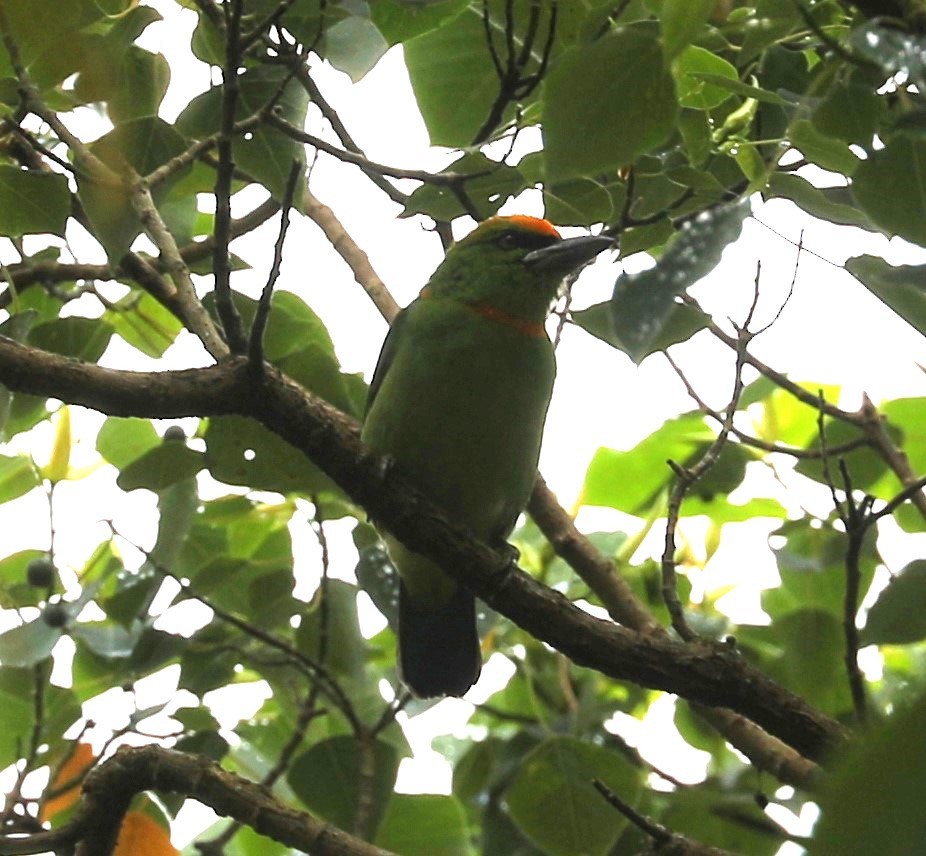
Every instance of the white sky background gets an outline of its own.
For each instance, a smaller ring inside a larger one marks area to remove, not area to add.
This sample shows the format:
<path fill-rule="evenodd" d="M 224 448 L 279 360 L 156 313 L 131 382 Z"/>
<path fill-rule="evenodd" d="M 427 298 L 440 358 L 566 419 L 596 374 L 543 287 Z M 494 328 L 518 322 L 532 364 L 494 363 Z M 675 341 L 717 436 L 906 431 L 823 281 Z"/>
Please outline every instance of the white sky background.
<path fill-rule="evenodd" d="M 926 341 L 844 271 L 804 252 L 791 300 L 774 326 L 751 344 L 751 353 L 796 379 L 843 385 L 842 406 L 857 407 L 863 390 L 875 400 L 926 394 Z M 678 379 L 660 354 L 639 365 L 577 328 L 567 327 L 558 352 L 558 379 L 545 434 L 541 471 L 567 508 L 575 501 L 588 461 L 598 446 L 628 449 L 670 417 L 694 407 Z M 336 212 L 401 305 L 412 301 L 442 257 L 438 238 L 423 230 L 421 219 L 399 220 L 399 209 L 354 168 L 321 154 L 311 185 L 313 193 Z M 317 61 L 314 71 L 321 89 L 370 159 L 400 167 L 438 170 L 454 158 L 449 151 L 431 149 L 408 82 L 400 49 L 394 49 L 358 84 Z M 387 326 L 312 221 L 295 215 L 290 229 L 278 288 L 296 292 L 319 313 L 331 333 L 344 369 L 371 374 Z M 115 487 L 113 468 L 105 467 L 86 480 L 59 485 L 56 500 L 56 555 L 62 568 L 79 568 L 107 532 L 97 521 L 112 517 L 118 529 L 145 546 L 153 542 L 154 499 L 143 491 L 123 496 Z M 758 326 L 773 317 L 791 286 L 796 247 L 750 219 L 740 241 L 726 252 L 719 268 L 692 292 L 718 321 L 743 319 L 751 299 L 757 260 L 763 264 Z M 724 602 L 737 619 L 755 620 L 759 586 L 775 584 L 774 559 L 761 534 L 773 528 L 767 522 L 728 527 L 702 582 L 709 590 L 751 577 L 738 599 Z M 804 228 L 804 246 L 838 265 L 851 255 L 880 252 L 893 264 L 924 260 L 922 252 L 900 242 L 813 221 L 786 202 L 757 203 L 756 216 L 795 243 Z M 151 0 L 165 19 L 149 27 L 140 43 L 167 56 L 174 76 L 161 113 L 169 120 L 211 82 L 208 68 L 191 57 L 188 40 L 196 17 L 168 0 Z M 449 699 L 417 719 L 407 731 L 416 751 L 416 762 L 402 762 L 400 790 L 449 790 L 449 766 L 427 746 L 434 733 L 460 732 L 471 706 Z M 733 353 L 704 333 L 672 352 L 705 400 L 719 409 L 727 402 L 732 386 Z M 622 719 L 620 728 L 655 764 L 690 780 L 703 776 L 703 760 L 667 740 L 665 705 L 656 705 L 645 726 Z M 47 505 L 39 490 L 0 509 L 5 553 L 48 546 Z M 254 291 L 263 286 L 279 222 L 276 218 L 233 246 L 255 269 L 234 276 L 235 286 Z M 575 309 L 608 298 L 621 267 L 610 252 L 584 272 L 572 295 Z M 75 435 L 82 438 L 71 459 L 77 466 L 98 460 L 93 448 L 100 416 L 74 409 Z M 297 575 L 304 580 L 317 574 L 315 543 L 307 526 L 295 526 Z M 165 368 L 115 339 L 101 362 L 119 368 Z M 5 451 L 29 451 L 42 463 L 51 447 L 52 428 L 47 422 L 28 435 L 16 438 Z M 354 563 L 346 527 L 332 526 L 334 575 L 350 577 Z M 175 369 L 209 361 L 188 335 L 168 352 L 167 362 Z M 585 509 L 578 519 L 584 530 L 617 528 L 628 519 L 607 510 Z M 888 566 L 897 571 L 922 539 L 905 537 L 903 543 L 884 545 Z M 76 228 L 68 238 L 82 261 L 105 261 L 104 253 Z M 542 213 L 540 195 L 531 191 L 505 205 L 501 213 Z M 488 669 L 471 697 L 484 699 L 505 680 L 507 673 Z M 251 712 L 239 698 L 221 705 L 229 725 Z M 827 490 L 800 497 L 822 514 L 829 508 Z M 85 109 L 79 120 L 97 136 L 109 128 Z M 234 201 L 238 215 L 251 208 L 258 196 L 243 192 Z M 308 128 L 331 137 L 310 105 Z M 702 529 L 696 522 L 685 528 L 698 552 Z M 130 701 L 115 689 L 105 704 L 112 709 Z M 626 260 L 630 271 L 650 262 L 639 257 Z M 206 496 L 226 493 L 203 480 Z M 93 314 L 91 299 L 74 311 Z M 97 506 L 88 510 L 87 495 L 92 488 Z M 774 493 L 795 510 L 794 497 Z M 0 248 L 0 259 L 11 260 L 9 246 Z"/>

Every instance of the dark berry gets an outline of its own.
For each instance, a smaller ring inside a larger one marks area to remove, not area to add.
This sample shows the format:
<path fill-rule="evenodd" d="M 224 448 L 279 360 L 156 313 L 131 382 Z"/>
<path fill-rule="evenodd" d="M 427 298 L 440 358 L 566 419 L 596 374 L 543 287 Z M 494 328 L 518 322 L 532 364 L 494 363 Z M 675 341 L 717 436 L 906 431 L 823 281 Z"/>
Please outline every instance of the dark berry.
<path fill-rule="evenodd" d="M 42 613 L 42 618 L 48 626 L 55 628 L 60 628 L 66 625 L 70 617 L 67 607 L 61 602 L 47 604 Z"/>
<path fill-rule="evenodd" d="M 38 588 L 49 588 L 53 584 L 56 572 L 54 564 L 48 558 L 38 558 L 29 562 L 26 569 L 27 580 L 30 586 Z"/>

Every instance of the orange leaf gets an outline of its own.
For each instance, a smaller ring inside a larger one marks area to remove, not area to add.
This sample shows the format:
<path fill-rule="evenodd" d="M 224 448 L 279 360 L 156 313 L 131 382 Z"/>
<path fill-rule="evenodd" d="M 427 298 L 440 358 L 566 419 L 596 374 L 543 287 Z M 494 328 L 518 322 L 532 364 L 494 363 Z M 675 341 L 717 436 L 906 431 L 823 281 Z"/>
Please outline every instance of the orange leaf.
<path fill-rule="evenodd" d="M 138 811 L 129 811 L 125 815 L 113 856 L 178 856 L 179 852 L 171 844 L 168 832 L 148 815 Z"/>
<path fill-rule="evenodd" d="M 96 761 L 91 745 L 83 743 L 78 743 L 74 751 L 64 764 L 59 769 L 51 785 L 51 790 L 55 790 L 60 786 L 78 778 Z M 41 822 L 47 821 L 57 814 L 69 808 L 78 800 L 80 792 L 80 784 L 78 783 L 43 803 L 40 815 Z"/>

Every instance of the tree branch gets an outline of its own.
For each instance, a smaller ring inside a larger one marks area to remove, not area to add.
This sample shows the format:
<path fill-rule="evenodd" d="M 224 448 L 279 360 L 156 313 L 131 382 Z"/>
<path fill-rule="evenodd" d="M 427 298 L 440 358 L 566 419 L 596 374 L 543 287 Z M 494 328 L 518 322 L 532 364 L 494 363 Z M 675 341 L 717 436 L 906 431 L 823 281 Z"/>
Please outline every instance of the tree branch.
<path fill-rule="evenodd" d="M 324 856 L 389 856 L 389 852 L 354 837 L 334 826 L 281 803 L 265 788 L 224 770 L 208 758 L 149 745 L 141 748 L 123 746 L 108 760 L 93 770 L 85 780 L 77 815 L 66 825 L 55 830 L 20 838 L 0 837 L 0 852 L 10 856 L 60 850 L 79 841 L 78 856 L 110 856 L 126 811 L 132 798 L 145 790 L 182 794 L 206 805 L 222 816 L 231 817 L 250 826 L 257 832 L 294 849 Z"/>
<path fill-rule="evenodd" d="M 165 418 L 236 413 L 253 417 L 304 453 L 327 473 L 346 493 L 413 550 L 433 560 L 487 603 L 531 634 L 558 649 L 577 664 L 593 668 L 611 677 L 678 694 L 700 704 L 730 708 L 743 714 L 812 760 L 823 760 L 847 739 L 845 729 L 747 663 L 735 650 L 646 637 L 585 613 L 562 595 L 537 582 L 502 556 L 457 527 L 396 471 L 383 476 L 380 461 L 369 455 L 359 441 L 358 427 L 351 418 L 311 394 L 271 366 L 256 384 L 246 359 L 232 358 L 210 368 L 158 373 L 138 373 L 114 370 L 68 359 L 0 338 L 0 381 L 11 390 L 57 398 L 114 415 Z"/>
<path fill-rule="evenodd" d="M 387 322 L 391 323 L 400 310 L 398 305 L 384 283 L 373 268 L 366 253 L 359 247 L 344 227 L 331 208 L 320 201 L 305 187 L 303 202 L 306 215 L 320 227 L 335 250 L 350 267 L 355 279 L 368 295 Z"/>

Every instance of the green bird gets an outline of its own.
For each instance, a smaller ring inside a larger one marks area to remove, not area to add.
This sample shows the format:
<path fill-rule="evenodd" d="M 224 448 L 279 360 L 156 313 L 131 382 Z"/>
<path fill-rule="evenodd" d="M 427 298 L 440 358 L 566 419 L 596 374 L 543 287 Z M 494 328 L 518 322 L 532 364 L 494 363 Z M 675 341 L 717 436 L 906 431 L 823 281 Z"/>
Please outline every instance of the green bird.
<path fill-rule="evenodd" d="M 564 239 L 548 221 L 521 215 L 488 219 L 452 247 L 416 300 L 399 314 L 385 340 L 371 383 L 362 438 L 372 452 L 382 455 L 450 516 L 489 544 L 502 547 L 526 504 L 535 480 L 544 424 L 556 372 L 554 350 L 543 326 L 565 276 L 612 244 L 609 238 L 588 236 Z M 398 638 L 400 677 L 418 697 L 461 696 L 478 680 L 482 661 L 473 594 L 429 560 L 382 533 L 400 575 Z"/>

